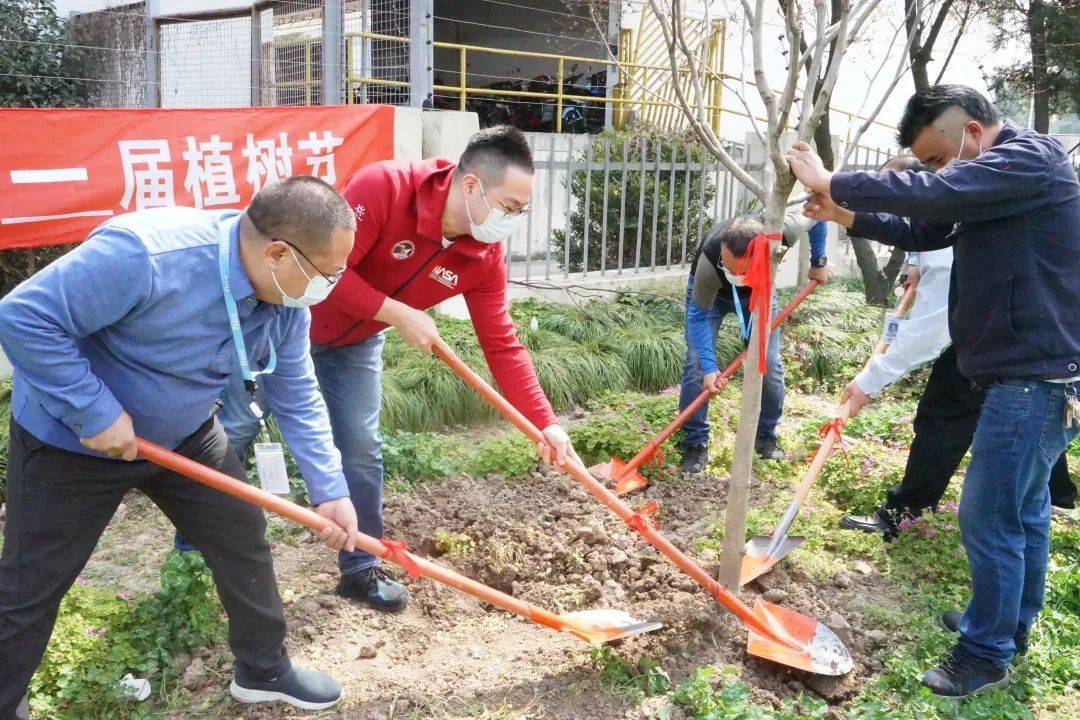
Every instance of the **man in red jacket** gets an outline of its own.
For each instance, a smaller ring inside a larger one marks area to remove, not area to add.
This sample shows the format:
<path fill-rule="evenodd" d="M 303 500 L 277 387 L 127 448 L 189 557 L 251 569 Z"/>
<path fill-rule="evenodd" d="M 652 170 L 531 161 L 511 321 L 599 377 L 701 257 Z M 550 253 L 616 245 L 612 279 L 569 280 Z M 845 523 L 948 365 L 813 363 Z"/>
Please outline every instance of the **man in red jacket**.
<path fill-rule="evenodd" d="M 542 431 L 547 442 L 539 449 L 546 462 L 562 463 L 575 453 L 538 382 L 531 360 L 519 341 L 508 308 L 504 242 L 530 210 L 534 171 L 531 154 L 523 134 L 510 127 L 495 127 L 474 134 L 457 165 L 444 159 L 378 162 L 363 168 L 350 179 L 343 192 L 358 218 L 354 245 L 344 274 L 326 301 L 312 308 L 311 353 L 362 532 L 381 538 L 383 469 L 379 429 L 383 330 L 392 325 L 407 343 L 428 353 L 439 337 L 437 327 L 425 310 L 455 296 L 463 295 L 493 378 L 511 403 Z M 338 558 L 342 576 L 336 592 L 389 612 L 403 608 L 409 591 L 378 566 L 378 559 L 364 552 L 342 552 Z M 227 394 L 221 420 L 242 457 L 260 428 L 249 407 L 250 400 L 240 388 Z"/>

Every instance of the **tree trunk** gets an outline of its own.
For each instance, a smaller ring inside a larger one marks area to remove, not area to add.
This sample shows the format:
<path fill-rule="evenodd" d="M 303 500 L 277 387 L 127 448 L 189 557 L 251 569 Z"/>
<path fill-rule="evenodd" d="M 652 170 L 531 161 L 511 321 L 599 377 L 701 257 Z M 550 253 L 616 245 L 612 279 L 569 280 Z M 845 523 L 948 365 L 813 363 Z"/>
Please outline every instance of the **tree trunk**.
<path fill-rule="evenodd" d="M 892 289 L 902 267 L 907 252 L 894 247 L 884 268 L 880 268 L 870 240 L 849 236 L 864 285 L 864 294 L 868 304 L 886 307 L 890 305 Z"/>
<path fill-rule="evenodd" d="M 1044 134 L 1049 132 L 1050 112 L 1050 92 L 1047 69 L 1047 44 L 1046 9 L 1043 0 L 1031 0 L 1027 16 L 1027 22 L 1031 51 L 1033 107 L 1033 130 Z"/>
<path fill-rule="evenodd" d="M 736 435 L 725 516 L 725 527 L 718 581 L 730 591 L 738 591 L 746 531 L 746 518 L 751 484 L 753 459 L 761 404 L 762 376 L 758 369 L 758 341 L 761 325 L 755 321 L 750 337 L 747 356 L 743 365 L 742 399 L 738 429 Z M 767 232 L 776 232 L 782 228 L 787 199 L 793 183 L 776 181 L 764 210 L 764 224 Z M 772 265 L 772 274 L 775 281 L 776 261 Z"/>

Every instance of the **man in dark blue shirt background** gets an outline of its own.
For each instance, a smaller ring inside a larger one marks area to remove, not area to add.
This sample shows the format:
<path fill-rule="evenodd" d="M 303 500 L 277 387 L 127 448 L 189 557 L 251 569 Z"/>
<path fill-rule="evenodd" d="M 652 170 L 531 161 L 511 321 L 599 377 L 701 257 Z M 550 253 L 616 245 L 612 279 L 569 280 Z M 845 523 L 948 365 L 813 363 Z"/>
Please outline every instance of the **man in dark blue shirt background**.
<path fill-rule="evenodd" d="M 1067 408 L 1080 413 L 1080 311 L 1080 182 L 1059 141 L 1003 121 L 988 99 L 965 86 L 937 85 L 911 97 L 900 124 L 899 141 L 936 173 L 829 173 L 807 143 L 796 143 L 787 155 L 795 176 L 816 194 L 805 206 L 807 216 L 844 223 L 854 234 L 915 251 L 955 247 L 949 299 L 949 327 L 961 373 L 987 392 L 971 448 L 972 456 L 962 492 L 959 520 L 972 578 L 972 597 L 964 612 L 946 612 L 941 622 L 961 635 L 949 658 L 924 674 L 923 682 L 937 695 L 957 697 L 1007 684 L 1009 661 L 1026 646 L 1028 632 L 1042 606 L 1049 544 L 1050 510 L 1048 479 L 1052 465 L 1079 431 Z"/>

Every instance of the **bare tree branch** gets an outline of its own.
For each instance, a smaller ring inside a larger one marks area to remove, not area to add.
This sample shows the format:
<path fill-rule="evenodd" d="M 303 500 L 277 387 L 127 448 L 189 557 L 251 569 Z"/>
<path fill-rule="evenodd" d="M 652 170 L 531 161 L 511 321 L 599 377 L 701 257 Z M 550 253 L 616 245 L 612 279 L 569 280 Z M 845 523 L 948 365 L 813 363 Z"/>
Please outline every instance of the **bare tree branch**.
<path fill-rule="evenodd" d="M 778 121 L 778 125 L 782 133 L 788 124 L 790 115 L 798 85 L 799 72 L 801 67 L 796 61 L 797 49 L 803 44 L 800 29 L 798 25 L 798 9 L 794 0 L 781 0 L 781 5 L 784 11 L 785 25 L 785 33 L 789 44 L 788 65 L 788 74 L 786 82 L 778 103 L 780 110 Z M 816 0 L 817 4 L 822 4 L 825 0 Z"/>
<path fill-rule="evenodd" d="M 815 43 L 816 47 L 807 77 L 807 87 L 814 86 L 817 94 L 811 93 L 811 98 L 815 101 L 821 92 L 817 87 L 819 80 L 826 45 L 824 41 Z M 824 0 L 816 0 L 816 19 L 817 27 L 816 31 L 819 38 L 824 36 L 828 23 L 828 8 Z M 799 128 L 807 128 L 812 108 L 812 103 L 805 100 L 802 104 L 799 122 Z M 830 54 L 830 66 L 840 64 L 836 60 L 838 48 L 834 47 Z M 813 129 L 809 133 L 813 135 Z"/>
<path fill-rule="evenodd" d="M 649 0 L 650 5 L 659 22 L 668 52 L 673 81 L 673 86 L 678 103 L 684 115 L 699 138 L 716 158 L 753 194 L 764 201 L 766 194 L 765 188 L 734 160 L 709 126 L 703 122 L 697 108 L 692 108 L 679 81 L 680 71 L 677 59 L 682 52 L 676 37 L 682 32 L 681 25 L 682 19 L 679 13 L 673 12 L 666 14 L 659 8 L 657 0 Z M 695 74 L 698 69 L 691 52 L 691 57 L 687 58 L 691 74 Z M 670 28 L 666 19 L 671 22 Z"/>
<path fill-rule="evenodd" d="M 766 109 L 767 120 L 770 131 L 770 143 L 773 129 L 779 127 L 777 119 L 776 100 L 766 75 L 763 52 L 763 28 L 764 0 L 756 0 L 756 10 L 750 9 L 749 0 L 742 0 L 743 5 L 751 26 L 752 50 L 754 78 L 761 99 Z"/>
<path fill-rule="evenodd" d="M 820 121 L 822 116 L 829 108 L 832 92 L 838 79 L 841 62 L 838 60 L 829 64 L 829 68 L 822 82 L 817 98 L 813 100 L 813 108 L 810 115 L 805 124 L 801 124 L 798 130 L 798 136 L 801 141 L 809 140 Z M 841 11 L 836 45 L 833 53 L 837 58 L 841 58 L 845 55 L 850 38 L 855 35 L 848 36 L 847 31 L 851 8 L 849 3 L 845 1 L 841 5 Z M 869 4 L 875 5 L 880 0 L 869 0 Z"/>
<path fill-rule="evenodd" d="M 968 0 L 965 4 L 965 9 L 958 28 L 953 37 L 953 42 L 934 82 L 935 85 L 941 83 L 943 76 L 949 66 L 960 41 L 965 31 L 972 14 L 972 9 L 973 5 L 972 0 Z"/>
<path fill-rule="evenodd" d="M 881 96 L 874 109 L 860 127 L 845 149 L 844 155 L 836 169 L 838 171 L 843 169 L 847 162 L 853 149 L 857 147 L 864 134 L 872 125 L 895 88 L 910 67 L 908 54 L 916 35 L 908 31 L 906 43 L 900 55 L 898 65 L 892 80 Z M 915 12 L 915 5 L 909 11 L 909 15 L 905 17 L 905 22 L 897 26 L 889 45 L 889 49 L 885 54 L 880 64 L 868 84 L 873 86 L 887 62 L 901 30 L 911 27 L 907 21 Z M 858 115 L 862 113 L 863 106 L 861 104 Z"/>

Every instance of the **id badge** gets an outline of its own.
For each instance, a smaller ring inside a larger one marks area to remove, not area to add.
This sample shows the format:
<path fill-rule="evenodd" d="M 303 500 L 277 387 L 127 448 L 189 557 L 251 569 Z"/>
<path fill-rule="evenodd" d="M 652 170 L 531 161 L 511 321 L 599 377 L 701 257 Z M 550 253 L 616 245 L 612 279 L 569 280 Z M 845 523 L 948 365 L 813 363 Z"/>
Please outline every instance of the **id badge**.
<path fill-rule="evenodd" d="M 255 443 L 255 455 L 256 467 L 262 489 L 267 492 L 279 495 L 287 495 L 290 489 L 283 450 L 280 443 Z"/>
<path fill-rule="evenodd" d="M 885 315 L 882 339 L 883 342 L 891 344 L 896 340 L 903 317 L 894 311 L 888 311 Z"/>

